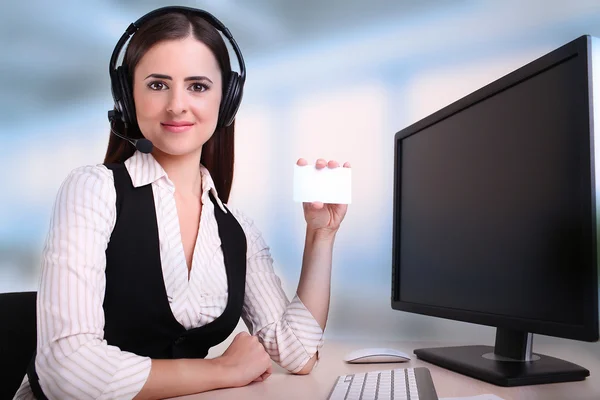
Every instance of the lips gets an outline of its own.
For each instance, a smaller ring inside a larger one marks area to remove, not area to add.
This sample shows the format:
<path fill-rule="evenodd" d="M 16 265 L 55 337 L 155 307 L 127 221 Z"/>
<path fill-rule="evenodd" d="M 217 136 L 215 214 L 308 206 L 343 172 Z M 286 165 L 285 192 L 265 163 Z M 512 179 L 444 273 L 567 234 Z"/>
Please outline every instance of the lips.
<path fill-rule="evenodd" d="M 190 129 L 193 125 L 193 123 L 186 121 L 168 121 L 160 123 L 162 124 L 160 125 L 167 131 L 175 133 L 179 133 L 184 132 Z"/>
<path fill-rule="evenodd" d="M 168 121 L 160 123 L 163 125 L 170 126 L 190 126 L 194 124 L 192 122 L 184 121 Z"/>

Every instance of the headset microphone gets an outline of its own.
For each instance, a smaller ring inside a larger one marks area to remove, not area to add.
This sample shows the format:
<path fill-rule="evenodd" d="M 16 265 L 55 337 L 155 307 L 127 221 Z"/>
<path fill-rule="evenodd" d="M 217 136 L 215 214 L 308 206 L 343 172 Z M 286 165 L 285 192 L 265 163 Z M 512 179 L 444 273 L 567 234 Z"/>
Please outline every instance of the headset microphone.
<path fill-rule="evenodd" d="M 153 149 L 153 145 L 152 142 L 146 139 L 137 139 L 134 144 L 135 146 L 140 152 L 145 153 L 151 153 Z"/>
<path fill-rule="evenodd" d="M 151 141 L 147 139 L 143 138 L 137 139 L 131 138 L 121 134 L 114 130 L 112 126 L 112 123 L 114 120 L 115 113 L 112 109 L 109 113 L 109 121 L 111 122 L 110 129 L 111 133 L 112 133 L 118 137 L 125 140 L 129 142 L 139 151 L 143 153 L 151 153 L 153 149 L 153 145 Z"/>
<path fill-rule="evenodd" d="M 143 138 L 139 139 L 133 139 L 120 134 L 110 127 L 111 131 L 111 132 L 117 136 L 129 142 L 134 145 L 136 149 L 143 153 L 151 153 L 153 149 L 153 145 L 151 141 L 147 139 Z"/>

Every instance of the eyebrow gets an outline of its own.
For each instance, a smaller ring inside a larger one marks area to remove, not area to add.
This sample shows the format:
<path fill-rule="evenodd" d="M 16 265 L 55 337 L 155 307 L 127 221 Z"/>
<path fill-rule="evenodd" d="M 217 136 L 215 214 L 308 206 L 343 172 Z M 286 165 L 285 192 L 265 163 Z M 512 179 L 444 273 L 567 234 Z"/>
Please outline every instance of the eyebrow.
<path fill-rule="evenodd" d="M 205 76 L 189 76 L 184 79 L 184 81 L 197 81 L 204 80 L 209 81 L 212 85 L 212 80 Z M 144 79 L 153 78 L 169 80 L 172 80 L 172 77 L 167 75 L 154 73 L 149 75 Z"/>

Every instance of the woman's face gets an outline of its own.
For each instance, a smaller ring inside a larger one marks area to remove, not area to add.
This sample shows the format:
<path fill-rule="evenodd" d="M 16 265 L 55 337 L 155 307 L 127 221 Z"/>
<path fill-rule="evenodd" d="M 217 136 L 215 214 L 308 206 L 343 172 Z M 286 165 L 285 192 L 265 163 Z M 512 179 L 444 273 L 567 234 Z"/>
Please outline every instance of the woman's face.
<path fill-rule="evenodd" d="M 148 50 L 140 60 L 134 71 L 133 82 L 133 92 L 138 124 L 143 135 L 153 143 L 155 150 L 170 155 L 183 155 L 200 152 L 202 147 L 215 131 L 222 94 L 221 72 L 217 61 L 210 49 L 203 43 L 190 36 L 184 39 L 160 42 Z"/>

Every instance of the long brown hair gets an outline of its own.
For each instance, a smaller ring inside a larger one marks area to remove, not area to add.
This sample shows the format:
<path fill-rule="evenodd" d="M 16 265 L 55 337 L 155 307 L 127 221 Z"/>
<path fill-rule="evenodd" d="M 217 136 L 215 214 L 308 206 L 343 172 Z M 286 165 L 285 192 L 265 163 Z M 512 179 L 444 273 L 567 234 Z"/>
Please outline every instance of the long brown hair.
<path fill-rule="evenodd" d="M 123 65 L 127 67 L 130 88 L 133 88 L 133 75 L 137 65 L 145 53 L 153 46 L 161 41 L 183 39 L 192 35 L 196 39 L 206 45 L 214 54 L 222 73 L 223 96 L 227 87 L 227 83 L 231 68 L 230 60 L 226 45 L 218 31 L 209 23 L 199 16 L 188 13 L 177 11 L 160 16 L 143 24 L 130 40 L 123 58 Z M 218 128 L 207 142 L 203 145 L 201 158 L 200 162 L 208 169 L 213 179 L 221 200 L 226 203 L 230 194 L 234 170 L 234 123 L 227 127 Z M 122 163 L 134 154 L 135 148 L 128 142 L 110 133 L 104 163 Z M 116 131 L 132 138 L 142 138 L 143 136 L 136 124 L 126 127 L 121 123 L 115 123 L 112 128 Z M 129 95 L 133 99 L 133 92 Z"/>

